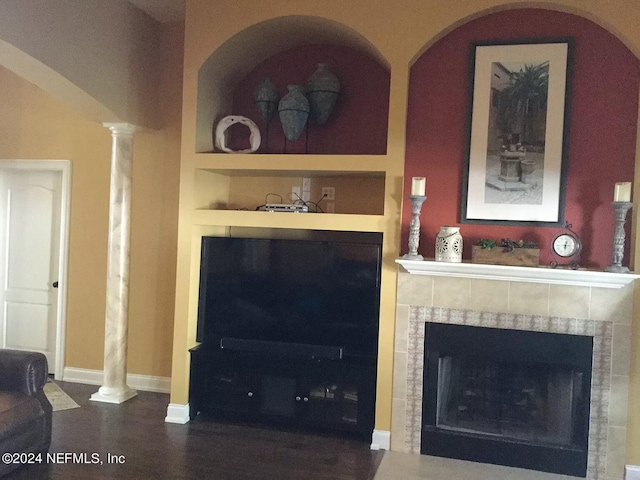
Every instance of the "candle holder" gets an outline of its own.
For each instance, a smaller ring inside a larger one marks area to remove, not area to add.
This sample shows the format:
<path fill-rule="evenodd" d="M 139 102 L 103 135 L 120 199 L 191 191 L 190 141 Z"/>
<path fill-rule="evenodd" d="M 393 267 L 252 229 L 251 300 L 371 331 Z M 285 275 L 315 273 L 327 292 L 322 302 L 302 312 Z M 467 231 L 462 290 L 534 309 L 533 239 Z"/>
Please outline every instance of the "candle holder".
<path fill-rule="evenodd" d="M 623 273 L 627 273 L 630 271 L 628 267 L 622 266 L 621 262 L 624 255 L 625 237 L 624 227 L 628 210 L 634 205 L 630 202 L 626 202 L 614 201 L 612 204 L 615 211 L 616 219 L 616 224 L 614 232 L 613 253 L 613 264 L 605 268 L 605 272 Z"/>
<path fill-rule="evenodd" d="M 422 195 L 411 195 L 407 198 L 412 202 L 412 218 L 410 223 L 409 238 L 408 240 L 409 252 L 401 257 L 404 259 L 413 260 L 422 260 L 424 259 L 422 255 L 418 254 L 418 250 L 420 230 L 420 219 L 421 207 L 427 197 Z"/>

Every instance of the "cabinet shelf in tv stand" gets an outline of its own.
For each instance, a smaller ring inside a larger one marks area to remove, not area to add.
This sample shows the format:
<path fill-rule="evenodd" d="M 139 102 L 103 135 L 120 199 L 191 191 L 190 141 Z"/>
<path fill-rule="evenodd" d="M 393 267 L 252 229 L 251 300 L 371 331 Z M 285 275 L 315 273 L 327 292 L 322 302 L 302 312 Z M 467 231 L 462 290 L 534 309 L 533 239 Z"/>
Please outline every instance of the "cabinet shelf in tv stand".
<path fill-rule="evenodd" d="M 279 356 L 261 353 L 243 352 L 231 352 L 199 345 L 191 350 L 191 380 L 189 400 L 192 418 L 199 414 L 225 420 L 240 420 L 300 427 L 311 430 L 338 432 L 370 441 L 375 419 L 375 401 L 376 363 L 374 358 L 344 358 L 340 360 Z"/>

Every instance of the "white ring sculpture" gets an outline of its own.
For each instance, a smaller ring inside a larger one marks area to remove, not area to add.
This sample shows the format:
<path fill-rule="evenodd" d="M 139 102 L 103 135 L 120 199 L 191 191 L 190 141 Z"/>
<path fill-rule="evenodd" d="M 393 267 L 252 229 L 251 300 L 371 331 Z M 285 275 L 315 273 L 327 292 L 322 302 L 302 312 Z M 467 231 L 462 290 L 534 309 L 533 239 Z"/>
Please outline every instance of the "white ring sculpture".
<path fill-rule="evenodd" d="M 246 117 L 237 115 L 231 115 L 223 118 L 217 125 L 215 133 L 215 146 L 220 150 L 227 153 L 252 153 L 257 151 L 261 142 L 261 137 L 259 129 L 255 122 Z M 248 149 L 234 151 L 226 146 L 227 137 L 226 132 L 228 128 L 237 123 L 239 123 L 248 127 L 250 131 L 250 148 Z"/>

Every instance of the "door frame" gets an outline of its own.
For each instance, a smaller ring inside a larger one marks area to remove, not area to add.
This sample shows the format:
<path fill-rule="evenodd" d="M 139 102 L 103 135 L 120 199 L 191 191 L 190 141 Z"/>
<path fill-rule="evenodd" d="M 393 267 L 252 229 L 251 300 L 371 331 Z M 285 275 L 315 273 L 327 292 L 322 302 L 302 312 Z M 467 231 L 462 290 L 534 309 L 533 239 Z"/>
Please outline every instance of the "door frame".
<path fill-rule="evenodd" d="M 62 380 L 63 376 L 65 355 L 67 291 L 69 239 L 71 187 L 71 160 L 26 160 L 0 159 L 0 174 L 5 170 L 26 171 L 61 172 L 61 193 L 58 265 L 58 299 L 56 316 L 57 320 L 56 331 L 56 348 L 55 357 L 56 365 L 53 373 L 56 380 Z"/>

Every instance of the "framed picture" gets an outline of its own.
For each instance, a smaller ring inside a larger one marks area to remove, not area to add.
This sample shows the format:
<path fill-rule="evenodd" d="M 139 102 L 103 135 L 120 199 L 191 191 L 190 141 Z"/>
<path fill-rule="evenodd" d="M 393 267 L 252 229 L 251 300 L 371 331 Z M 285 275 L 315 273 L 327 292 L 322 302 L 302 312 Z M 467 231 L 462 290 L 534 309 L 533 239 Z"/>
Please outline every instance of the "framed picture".
<path fill-rule="evenodd" d="M 472 86 L 470 98 L 470 116 L 461 210 L 461 222 L 485 224 L 526 224 L 542 226 L 564 226 L 564 215 L 566 172 L 566 146 L 568 135 L 568 118 L 571 39 L 532 42 L 473 45 L 471 57 Z"/>

